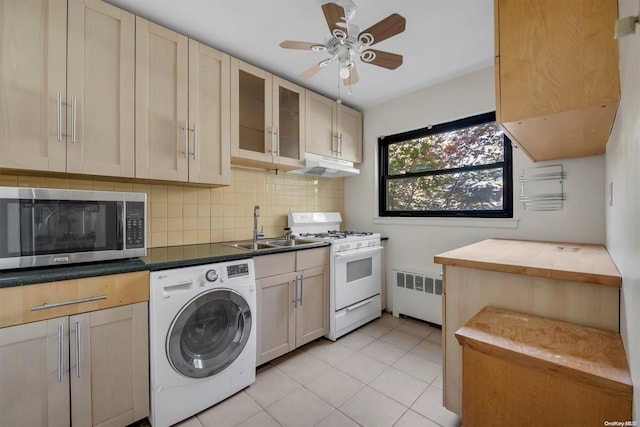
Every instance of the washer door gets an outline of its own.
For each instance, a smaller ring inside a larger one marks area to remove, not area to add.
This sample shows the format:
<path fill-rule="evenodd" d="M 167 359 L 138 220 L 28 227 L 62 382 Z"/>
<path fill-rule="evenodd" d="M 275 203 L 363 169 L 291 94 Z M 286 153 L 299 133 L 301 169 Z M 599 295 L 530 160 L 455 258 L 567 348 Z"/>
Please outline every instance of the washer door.
<path fill-rule="evenodd" d="M 176 371 L 185 376 L 195 378 L 203 378 L 217 374 L 228 366 L 240 355 L 248 340 L 252 326 L 252 315 L 247 301 L 237 292 L 227 289 L 216 289 L 200 294 L 184 306 L 173 321 L 167 335 L 166 348 L 167 356 L 171 365 Z"/>

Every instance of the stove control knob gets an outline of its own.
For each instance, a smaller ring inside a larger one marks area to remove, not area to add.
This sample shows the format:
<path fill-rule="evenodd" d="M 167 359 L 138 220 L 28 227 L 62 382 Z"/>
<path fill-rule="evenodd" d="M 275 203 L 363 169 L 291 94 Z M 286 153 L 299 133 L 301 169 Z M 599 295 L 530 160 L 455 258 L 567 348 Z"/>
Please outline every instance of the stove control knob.
<path fill-rule="evenodd" d="M 212 269 L 210 270 L 208 270 L 205 275 L 207 281 L 211 282 L 215 282 L 218 278 L 218 274 L 216 270 Z"/>

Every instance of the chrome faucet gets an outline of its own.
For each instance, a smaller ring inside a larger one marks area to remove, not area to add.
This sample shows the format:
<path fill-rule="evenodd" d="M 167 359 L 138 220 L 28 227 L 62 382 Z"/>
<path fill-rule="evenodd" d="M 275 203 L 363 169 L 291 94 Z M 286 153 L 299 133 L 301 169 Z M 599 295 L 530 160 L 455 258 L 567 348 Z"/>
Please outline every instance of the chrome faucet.
<path fill-rule="evenodd" d="M 258 230 L 258 218 L 260 215 L 260 207 L 256 205 L 254 208 L 254 220 L 253 241 L 253 246 L 254 250 L 257 249 L 258 245 L 258 239 L 262 237 L 264 237 L 264 232 Z"/>

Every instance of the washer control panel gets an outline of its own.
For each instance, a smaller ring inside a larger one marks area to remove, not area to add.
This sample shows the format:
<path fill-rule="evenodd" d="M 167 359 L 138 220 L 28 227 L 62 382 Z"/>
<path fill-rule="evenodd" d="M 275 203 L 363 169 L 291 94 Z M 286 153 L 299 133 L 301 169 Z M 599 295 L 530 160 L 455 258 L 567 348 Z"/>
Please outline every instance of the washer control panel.
<path fill-rule="evenodd" d="M 230 279 L 231 278 L 250 275 L 249 274 L 249 267 L 247 263 L 243 263 L 239 264 L 235 264 L 229 265 L 227 267 L 227 275 Z"/>

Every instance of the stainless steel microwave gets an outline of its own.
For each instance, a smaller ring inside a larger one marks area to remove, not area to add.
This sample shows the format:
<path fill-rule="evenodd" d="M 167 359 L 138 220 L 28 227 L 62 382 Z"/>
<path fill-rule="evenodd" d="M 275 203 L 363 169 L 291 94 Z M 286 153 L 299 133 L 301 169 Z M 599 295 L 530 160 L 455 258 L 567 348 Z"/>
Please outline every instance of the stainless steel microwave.
<path fill-rule="evenodd" d="M 58 265 L 146 256 L 146 193 L 27 188 L 0 187 L 0 269 L 7 269 L 51 265 Z"/>

